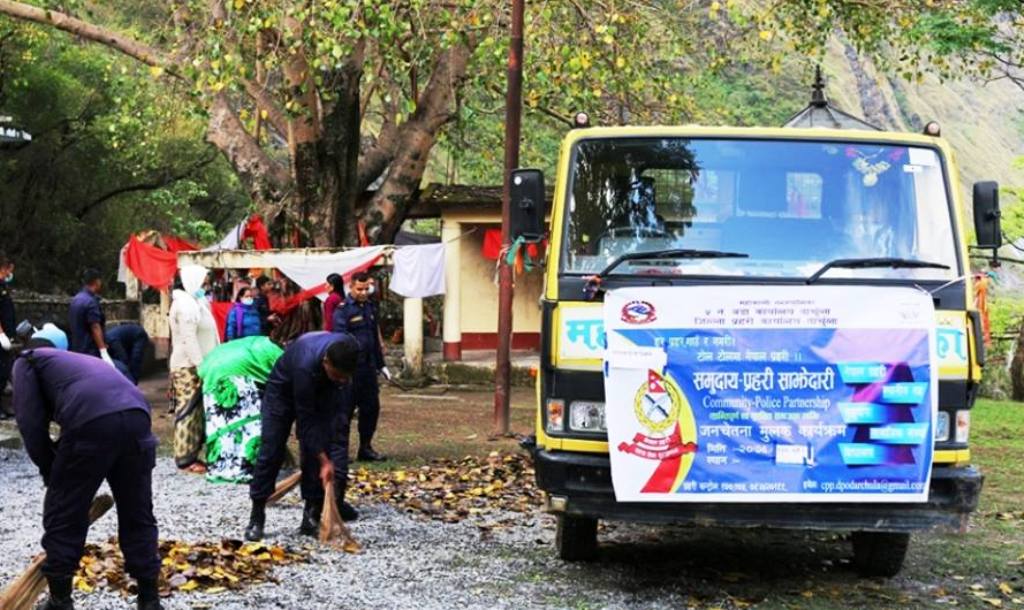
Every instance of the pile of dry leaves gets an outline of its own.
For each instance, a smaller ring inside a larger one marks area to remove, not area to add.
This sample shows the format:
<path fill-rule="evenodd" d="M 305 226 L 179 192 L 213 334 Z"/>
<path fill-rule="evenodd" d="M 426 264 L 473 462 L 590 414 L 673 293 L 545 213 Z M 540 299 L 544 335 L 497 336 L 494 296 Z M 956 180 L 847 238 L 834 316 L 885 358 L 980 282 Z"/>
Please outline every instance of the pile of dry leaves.
<path fill-rule="evenodd" d="M 246 543 L 236 540 L 224 540 L 218 543 L 189 543 L 173 540 L 163 540 L 159 547 L 162 563 L 160 584 L 162 595 L 169 595 L 174 592 L 199 591 L 214 593 L 235 589 L 261 582 L 276 582 L 271 573 L 273 566 L 305 561 L 305 555 L 262 543 Z M 105 543 L 87 545 L 74 583 L 77 589 L 84 592 L 90 592 L 97 588 L 107 588 L 129 594 L 135 594 L 135 581 L 125 575 L 123 556 L 118 548 L 116 538 Z"/>
<path fill-rule="evenodd" d="M 392 471 L 376 471 L 361 469 L 355 472 L 351 492 L 355 497 L 371 501 L 388 503 L 402 508 L 408 512 L 421 514 L 433 519 L 449 522 L 458 522 L 469 516 L 482 516 L 503 512 L 527 513 L 535 510 L 542 504 L 542 493 L 536 488 L 534 470 L 530 459 L 526 455 L 492 453 L 485 459 L 468 456 L 459 460 L 437 459 L 424 466 Z"/>

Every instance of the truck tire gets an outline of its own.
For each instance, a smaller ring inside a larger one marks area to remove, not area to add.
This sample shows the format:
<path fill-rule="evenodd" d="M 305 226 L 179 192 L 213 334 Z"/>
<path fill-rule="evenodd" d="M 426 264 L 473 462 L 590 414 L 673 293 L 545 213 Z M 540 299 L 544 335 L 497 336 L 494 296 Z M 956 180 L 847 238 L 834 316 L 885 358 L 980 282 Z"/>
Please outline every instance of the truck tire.
<path fill-rule="evenodd" d="M 899 573 L 903 565 L 908 549 L 910 538 L 910 533 L 870 532 L 860 531 L 852 533 L 852 543 L 854 555 L 854 567 L 861 576 L 872 577 L 892 577 Z"/>
<path fill-rule="evenodd" d="M 559 557 L 566 561 L 585 561 L 595 558 L 597 551 L 597 519 L 560 514 L 557 521 L 556 542 Z"/>

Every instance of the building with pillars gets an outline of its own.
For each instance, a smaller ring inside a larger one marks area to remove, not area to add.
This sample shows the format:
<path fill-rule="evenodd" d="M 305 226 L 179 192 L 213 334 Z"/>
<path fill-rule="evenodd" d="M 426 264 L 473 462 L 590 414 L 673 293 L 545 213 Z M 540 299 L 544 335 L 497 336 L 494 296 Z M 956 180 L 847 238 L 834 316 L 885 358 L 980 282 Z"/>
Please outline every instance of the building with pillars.
<path fill-rule="evenodd" d="M 445 360 L 454 361 L 461 360 L 463 350 L 493 350 L 497 348 L 498 288 L 495 280 L 498 244 L 493 239 L 501 227 L 501 187 L 487 187 L 430 185 L 423 189 L 407 217 L 413 219 L 438 218 L 441 222 L 441 239 L 446 248 L 446 289 L 443 324 L 443 355 Z M 543 275 L 539 266 L 532 271 L 516 277 L 513 307 L 513 331 L 512 348 L 518 350 L 539 350 L 541 317 L 539 302 L 542 294 Z"/>

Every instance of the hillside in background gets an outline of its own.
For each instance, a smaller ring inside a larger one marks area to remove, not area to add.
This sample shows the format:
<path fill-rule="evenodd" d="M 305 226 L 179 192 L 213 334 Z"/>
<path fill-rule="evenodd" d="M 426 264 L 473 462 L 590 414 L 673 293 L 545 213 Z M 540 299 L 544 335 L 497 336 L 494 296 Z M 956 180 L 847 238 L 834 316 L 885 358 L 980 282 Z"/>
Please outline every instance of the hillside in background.
<path fill-rule="evenodd" d="M 839 107 L 885 129 L 920 132 L 929 120 L 938 121 L 942 127 L 942 135 L 954 146 L 961 172 L 962 193 L 969 209 L 971 185 L 976 181 L 993 179 L 1005 186 L 1024 185 L 1024 168 L 1014 168 L 1014 160 L 1024 155 L 1024 91 L 1006 81 L 998 81 L 985 84 L 971 81 L 940 81 L 932 76 L 919 85 L 881 74 L 870 63 L 858 57 L 852 48 L 836 43 L 830 51 L 824 67 L 830 100 Z"/>

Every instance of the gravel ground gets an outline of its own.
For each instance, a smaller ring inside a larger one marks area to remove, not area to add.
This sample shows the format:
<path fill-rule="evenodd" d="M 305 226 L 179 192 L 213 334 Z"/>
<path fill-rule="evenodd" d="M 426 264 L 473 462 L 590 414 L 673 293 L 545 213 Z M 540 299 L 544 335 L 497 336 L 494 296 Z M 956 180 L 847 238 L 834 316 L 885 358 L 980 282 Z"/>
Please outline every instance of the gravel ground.
<path fill-rule="evenodd" d="M 360 505 L 361 519 L 351 525 L 353 533 L 363 546 L 363 553 L 352 555 L 314 546 L 295 534 L 302 510 L 295 492 L 268 512 L 267 542 L 312 550 L 309 562 L 276 568 L 280 584 L 267 583 L 223 594 L 179 593 L 163 602 L 166 609 L 317 608 L 523 608 L 578 607 L 582 601 L 575 572 L 581 569 L 560 563 L 553 555 L 554 521 L 544 514 L 517 516 L 516 526 L 486 529 L 470 521 L 452 524 L 428 521 L 401 513 L 387 505 Z M 154 473 L 154 499 L 161 537 L 193 541 L 239 538 L 248 516 L 247 487 L 206 484 L 201 478 L 178 473 L 169 458 L 160 458 Z M 2 489 L 0 520 L 0 583 L 7 583 L 21 571 L 39 549 L 43 488 L 35 468 L 22 453 L 0 449 L 0 485 Z M 89 610 L 135 607 L 131 602 L 114 593 L 99 591 L 89 594 L 75 593 L 76 608 Z M 610 598 L 607 591 L 601 594 L 602 607 L 651 607 L 650 598 L 623 591 Z M 116 520 L 112 512 L 95 524 L 88 537 L 91 542 L 103 541 L 116 532 Z M 659 597 L 659 605 L 678 608 L 682 598 L 672 593 Z M 556 579 L 544 578 L 544 574 L 560 574 Z"/>
<path fill-rule="evenodd" d="M 489 519 L 515 524 L 487 528 L 477 517 L 450 525 L 405 514 L 385 504 L 357 504 L 362 516 L 351 528 L 364 550 L 355 556 L 325 548 L 295 534 L 302 510 L 296 492 L 268 511 L 267 542 L 311 552 L 309 562 L 275 568 L 279 584 L 265 583 L 222 594 L 178 593 L 162 602 L 167 610 L 279 608 L 325 609 L 404 608 L 431 609 L 608 608 L 637 609 L 728 608 L 789 606 L 812 583 L 837 592 L 857 582 L 848 567 L 848 546 L 835 535 L 731 531 L 602 524 L 600 561 L 570 565 L 555 558 L 553 517 L 542 514 L 497 514 Z M 249 507 L 246 486 L 210 485 L 200 477 L 180 474 L 169 458 L 160 457 L 154 475 L 154 499 L 161 537 L 194 542 L 241 537 Z M 0 587 L 18 574 L 39 550 L 43 488 L 35 469 L 21 451 L 0 450 Z M 85 610 L 134 608 L 134 600 L 100 589 L 90 594 L 75 593 L 76 607 Z M 100 542 L 116 533 L 116 519 L 109 513 L 90 530 L 89 541 Z"/>

